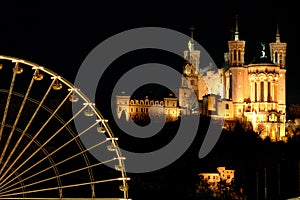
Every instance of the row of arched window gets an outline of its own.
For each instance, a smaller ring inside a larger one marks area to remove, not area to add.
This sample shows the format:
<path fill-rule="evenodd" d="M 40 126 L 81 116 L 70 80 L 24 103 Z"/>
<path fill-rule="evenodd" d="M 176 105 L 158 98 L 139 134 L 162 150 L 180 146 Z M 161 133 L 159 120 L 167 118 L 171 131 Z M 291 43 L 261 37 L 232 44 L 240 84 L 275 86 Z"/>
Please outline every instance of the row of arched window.
<path fill-rule="evenodd" d="M 142 105 L 157 106 L 164 106 L 164 101 L 160 101 L 156 100 L 157 101 L 151 100 L 130 100 L 130 103 L 128 104 L 133 105 Z M 176 106 L 176 102 L 174 101 L 168 101 L 166 102 L 167 106 L 171 106 L 175 107 Z"/>

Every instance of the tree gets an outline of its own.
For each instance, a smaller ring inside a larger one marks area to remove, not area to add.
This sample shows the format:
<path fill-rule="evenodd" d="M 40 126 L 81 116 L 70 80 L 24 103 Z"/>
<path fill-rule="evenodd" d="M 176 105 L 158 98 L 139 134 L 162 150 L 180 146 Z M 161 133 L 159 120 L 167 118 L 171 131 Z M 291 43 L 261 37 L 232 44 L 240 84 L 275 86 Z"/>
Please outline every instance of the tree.
<path fill-rule="evenodd" d="M 197 185 L 196 190 L 196 199 L 199 200 L 212 200 L 213 198 L 213 192 L 210 187 L 210 184 L 205 180 L 203 176 L 200 176 L 199 181 L 196 185 Z"/>
<path fill-rule="evenodd" d="M 205 181 L 201 176 L 198 185 L 197 183 L 196 195 L 196 199 L 199 200 L 243 200 L 243 190 L 237 184 L 236 185 L 234 180 L 231 181 L 231 183 L 226 182 L 226 180 L 220 180 L 217 184 L 216 186 L 210 184 L 216 184 L 214 183 L 208 183 L 206 179 Z"/>

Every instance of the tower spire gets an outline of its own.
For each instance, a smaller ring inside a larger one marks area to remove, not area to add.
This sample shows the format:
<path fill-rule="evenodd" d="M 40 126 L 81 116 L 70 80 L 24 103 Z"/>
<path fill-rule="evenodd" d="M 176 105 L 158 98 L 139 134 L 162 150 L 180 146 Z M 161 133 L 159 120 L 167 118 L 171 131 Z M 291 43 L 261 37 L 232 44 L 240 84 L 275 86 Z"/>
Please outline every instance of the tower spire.
<path fill-rule="evenodd" d="M 245 45 L 245 41 L 239 39 L 238 22 L 238 16 L 236 13 L 235 18 L 235 29 L 233 30 L 234 32 L 234 39 L 230 39 L 232 40 L 228 41 L 229 55 L 229 67 L 240 67 L 244 65 L 244 61 Z"/>
<path fill-rule="evenodd" d="M 282 68 L 286 68 L 286 48 L 287 44 L 285 42 L 281 42 L 280 40 L 279 25 L 279 18 L 277 15 L 277 24 L 276 37 L 276 41 L 274 42 L 269 44 L 270 46 L 270 53 L 271 61 L 276 64 Z"/>
<path fill-rule="evenodd" d="M 195 28 L 192 26 L 190 27 L 191 35 L 191 41 L 195 40 L 194 39 L 194 32 Z"/>
<path fill-rule="evenodd" d="M 279 27 L 279 23 L 277 18 L 277 25 L 276 38 L 276 42 L 280 42 L 280 38 Z"/>
<path fill-rule="evenodd" d="M 235 35 L 234 40 L 237 41 L 239 40 L 238 24 L 238 15 L 236 15 L 235 18 Z"/>

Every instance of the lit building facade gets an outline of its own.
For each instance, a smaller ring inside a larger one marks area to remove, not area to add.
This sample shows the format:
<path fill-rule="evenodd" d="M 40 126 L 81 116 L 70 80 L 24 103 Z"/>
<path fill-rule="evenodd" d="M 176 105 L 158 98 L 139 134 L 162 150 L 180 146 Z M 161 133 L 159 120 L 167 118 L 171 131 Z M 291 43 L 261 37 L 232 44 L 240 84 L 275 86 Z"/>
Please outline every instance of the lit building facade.
<path fill-rule="evenodd" d="M 136 121 L 146 121 L 150 119 L 154 121 L 159 121 L 164 120 L 169 122 L 178 120 L 179 112 L 178 99 L 172 95 L 168 97 L 163 98 L 163 100 L 157 100 L 149 99 L 147 95 L 144 99 L 131 99 L 131 97 L 122 92 L 122 95 L 116 96 L 116 110 L 117 116 L 120 120 L 122 117 L 127 121 L 133 120 Z"/>
<path fill-rule="evenodd" d="M 227 185 L 228 184 L 231 184 L 234 179 L 234 176 L 235 170 L 230 169 L 230 170 L 225 167 L 221 166 L 222 167 L 217 167 L 217 172 L 213 172 L 207 173 L 208 172 L 203 173 L 199 173 L 198 176 L 202 177 L 202 179 L 208 183 L 212 189 L 217 188 L 219 182 L 221 181 L 225 181 Z"/>
<path fill-rule="evenodd" d="M 245 50 L 246 42 L 239 39 L 238 24 L 238 20 L 236 19 L 235 31 L 234 36 L 228 43 L 228 52 L 224 53 L 224 59 L 225 67 L 213 70 L 203 70 L 200 66 L 200 58 L 201 52 L 195 49 L 193 37 L 188 42 L 188 49 L 183 52 L 184 57 L 187 62 L 183 69 L 181 87 L 179 87 L 177 97 L 170 97 L 166 98 L 162 101 L 153 101 L 153 103 L 146 104 L 147 99 L 143 100 L 134 100 L 125 95 L 117 96 L 116 101 L 117 106 L 116 111 L 119 118 L 124 111 L 127 120 L 134 116 L 149 112 L 153 105 L 153 115 L 157 116 L 162 114 L 167 116 L 168 120 L 176 120 L 179 115 L 186 115 L 197 114 L 208 115 L 214 118 L 223 118 L 226 122 L 238 120 L 244 123 L 252 124 L 253 130 L 259 133 L 262 138 L 269 137 L 274 141 L 282 140 L 286 134 L 285 128 L 286 116 L 286 50 L 287 44 L 280 41 L 280 36 L 278 26 L 275 41 L 269 44 L 269 49 L 270 55 L 266 55 L 266 47 L 263 43 L 260 57 L 254 62 L 245 65 Z M 158 109 L 154 109 L 157 105 L 162 106 Z M 193 94 L 196 98 L 192 98 Z"/>
<path fill-rule="evenodd" d="M 188 103 L 188 96 L 194 91 L 198 98 L 199 105 L 198 108 L 199 114 L 209 115 L 215 118 L 222 118 L 228 121 L 238 120 L 245 123 L 250 123 L 255 131 L 259 133 L 262 138 L 269 137 L 274 141 L 285 139 L 286 105 L 286 43 L 280 41 L 279 31 L 277 26 L 276 41 L 269 44 L 270 52 L 269 58 L 265 52 L 265 45 L 262 44 L 261 56 L 254 62 L 249 64 L 245 64 L 245 41 L 239 39 L 238 24 L 236 19 L 235 35 L 233 39 L 228 42 L 228 52 L 224 53 L 225 67 L 215 70 L 201 71 L 197 71 L 200 62 L 195 60 L 200 57 L 200 52 L 190 48 L 184 54 L 188 62 L 184 68 L 182 86 L 179 90 L 179 105 L 181 110 L 181 114 L 192 114 L 191 109 L 194 105 Z M 185 55 L 197 55 L 189 57 Z"/>

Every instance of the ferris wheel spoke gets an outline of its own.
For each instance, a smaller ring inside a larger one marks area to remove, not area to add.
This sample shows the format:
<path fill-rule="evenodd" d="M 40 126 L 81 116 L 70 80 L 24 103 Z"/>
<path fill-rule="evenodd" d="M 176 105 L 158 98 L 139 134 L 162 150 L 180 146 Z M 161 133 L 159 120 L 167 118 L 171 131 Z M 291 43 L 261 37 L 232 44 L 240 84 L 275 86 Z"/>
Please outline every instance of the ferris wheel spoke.
<path fill-rule="evenodd" d="M 12 93 L 15 81 L 16 73 L 15 71 L 14 71 L 11 82 L 9 91 L 7 99 L 5 108 L 3 117 L 0 129 L 0 143 L 1 141 L 2 136 L 5 123 L 8 111 L 8 110 L 10 103 Z M 17 67 L 17 63 L 18 64 L 17 62 L 15 67 Z"/>
<path fill-rule="evenodd" d="M 22 112 L 28 97 L 34 81 L 34 78 L 32 78 L 27 90 L 27 91 L 24 97 L 21 105 L 19 109 L 19 111 L 17 115 L 14 123 L 12 128 L 8 139 L 7 140 L 1 155 L 0 159 L 0 163 L 1 163 L 5 154 L 9 144 L 12 136 L 16 127 Z M 21 136 L 14 146 L 14 147 L 7 158 L 4 163 L 4 166 L 6 166 L 8 161 L 9 161 L 12 155 L 18 146 L 23 136 L 22 134 Z"/>
<path fill-rule="evenodd" d="M 47 168 L 43 170 L 26 178 L 21 179 L 17 182 L 11 185 L 5 187 L 5 191 L 4 189 L 0 194 L 4 194 L 12 192 L 18 190 L 22 189 L 23 187 L 27 187 L 31 186 L 45 182 L 58 178 L 55 176 L 47 178 L 24 185 L 25 184 L 23 182 L 28 180 L 37 175 L 46 171 L 50 169 L 51 168 Z M 59 175 L 59 177 L 62 177 L 68 175 L 74 174 L 87 169 L 96 167 L 100 165 L 106 164 L 108 163 L 116 160 L 116 158 L 113 158 L 111 159 L 88 166 L 83 167 L 78 169 L 67 172 Z M 20 184 L 23 183 L 20 187 L 15 188 L 8 190 L 6 190 L 16 185 Z M 59 162 L 61 163 L 57 163 L 56 166 L 63 163 L 64 162 Z M 89 181 L 88 183 L 90 183 Z"/>
<path fill-rule="evenodd" d="M 44 143 L 33 153 L 22 163 L 14 170 L 16 171 L 18 170 L 26 163 L 38 152 L 50 141 L 63 129 L 72 121 L 73 121 L 75 117 L 79 115 L 85 108 L 85 106 L 79 111 L 57 131 Z M 43 125 L 40 129 L 31 140 L 16 159 L 13 163 L 14 164 L 24 153 L 31 144 L 36 138 L 39 134 L 52 118 L 62 105 L 68 98 L 70 96 L 68 95 L 61 103 L 48 119 Z M 13 172 L 5 178 L 0 184 L 1 185 L 9 178 L 11 177 L 14 172 Z M 3 177 L 7 174 L 5 173 L 4 173 Z M 7 170 L 6 172 L 8 172 Z"/>
<path fill-rule="evenodd" d="M 57 179 L 58 185 L 62 185 L 60 180 L 59 178 L 59 174 L 54 162 L 48 152 L 44 149 L 43 148 L 42 152 L 46 155 L 45 158 L 48 159 L 51 164 L 52 167 L 55 173 L 55 175 Z M 7 185 L 11 182 L 15 180 L 16 179 L 18 179 L 21 186 L 24 187 L 24 180 L 26 179 L 21 178 L 21 175 L 23 175 L 18 173 L 18 172 L 16 172 L 14 173 L 15 177 L 13 178 L 8 182 L 3 185 L 1 185 L 0 190 L 1 191 L 7 190 L 10 187 L 5 187 Z M 38 141 L 34 141 L 37 146 L 41 146 L 41 145 Z M 17 128 L 16 127 L 16 131 L 21 133 L 22 131 Z M 7 124 L 6 123 L 6 127 L 12 128 L 12 126 Z M 32 136 L 28 134 L 25 135 L 29 138 L 32 138 Z M 14 168 L 11 168 L 11 171 L 14 171 Z M 4 186 L 5 188 L 4 190 L 3 188 Z M 24 188 L 23 189 L 24 191 Z"/>
<path fill-rule="evenodd" d="M 1 194 L 2 197 L 5 197 L 18 195 L 22 194 L 21 195 L 25 194 L 41 192 L 45 191 L 61 189 L 77 187 L 82 186 L 93 184 L 103 183 L 108 182 L 117 181 L 130 180 L 130 178 L 126 178 L 122 177 L 123 178 L 115 178 L 103 180 L 100 180 L 92 182 L 79 183 L 75 184 L 65 185 L 61 187 L 50 187 L 41 189 L 25 191 L 26 192 L 20 192 L 5 194 Z"/>
<path fill-rule="evenodd" d="M 122 155 L 117 142 L 107 121 L 96 107 L 81 90 L 56 73 L 42 66 L 29 61 L 13 57 L 0 55 L 0 66 L 0 101 L 1 119 L 0 130 L 0 199 L 67 199 L 101 198 L 102 194 L 106 198 L 115 198 L 117 194 L 123 199 L 128 199 L 127 178 Z M 93 152 L 104 153 L 102 160 L 95 158 Z M 81 127 L 76 127 L 78 122 L 82 123 Z M 73 112 L 69 113 L 72 106 Z"/>
<path fill-rule="evenodd" d="M 23 182 L 21 177 L 18 177 L 18 181 L 22 188 L 21 188 L 24 193 L 25 191 L 24 184 L 24 180 Z M 1 188 L 0 191 L 0 195 L 1 195 L 3 190 Z M 19 173 L 14 174 L 17 176 L 18 174 Z M 12 169 L 13 171 L 13 168 Z"/>
<path fill-rule="evenodd" d="M 0 188 L 7 187 L 7 185 L 15 180 L 15 179 L 29 171 L 45 160 L 49 157 L 56 153 L 61 149 L 71 142 L 75 140 L 77 138 L 73 138 L 70 140 L 65 144 L 60 147 L 54 151 L 48 154 L 47 157 L 45 157 L 38 161 L 30 167 L 18 174 L 18 175 L 2 185 L 1 186 Z M 101 145 L 107 141 L 106 139 L 105 141 L 97 143 L 98 144 L 92 147 L 88 150 L 81 151 L 78 153 L 66 159 L 47 168 L 40 171 L 40 172 L 23 179 L 24 180 L 26 180 L 44 172 L 52 168 L 53 168 L 53 166 L 57 167 L 57 166 L 70 160 L 78 156 L 83 155 L 89 151 L 90 150 L 96 147 Z M 89 128 L 81 132 L 81 135 L 88 131 L 88 130 L 92 128 L 93 127 L 89 127 Z M 95 125 L 97 124 L 96 122 Z M 88 166 L 90 166 L 89 164 Z"/>
<path fill-rule="evenodd" d="M 40 160 L 36 162 L 31 166 L 24 171 L 20 173 L 16 176 L 4 184 L 0 186 L 0 189 L 6 186 L 20 176 L 21 176 L 32 169 L 33 168 L 40 164 L 42 162 L 47 159 L 51 156 L 58 152 L 58 151 L 62 149 L 75 140 L 77 140 L 80 136 L 84 134 L 89 130 L 98 124 L 97 120 L 96 123 L 95 123 L 84 130 L 76 136 L 71 139 L 56 149 L 52 152 L 47 155 L 47 157 L 45 157 Z M 45 169 L 40 171 L 41 174 L 42 173 L 52 168 L 53 168 L 53 166 L 57 166 L 59 164 L 54 164 L 56 165 L 51 166 Z M 40 173 L 35 173 L 37 174 L 31 176 L 24 179 L 22 180 L 26 180 L 35 176 L 39 174 Z M 84 154 L 85 152 L 81 153 Z"/>
<path fill-rule="evenodd" d="M 27 131 L 36 115 L 38 112 L 40 108 L 44 102 L 49 93 L 50 93 L 52 86 L 55 82 L 55 80 L 53 80 L 50 86 L 45 94 L 43 98 L 40 102 L 38 106 L 33 114 L 26 127 L 24 130 L 24 132 L 28 132 Z M 15 160 L 2 176 L 0 178 L 0 182 L 6 174 L 7 174 L 11 167 L 15 166 L 14 165 L 24 152 L 26 149 L 26 147 L 23 151 Z M 0 170 L 0 174 L 2 173 L 5 167 L 5 166 L 4 164 Z M 27 146 L 29 146 L 32 142 L 31 140 Z M 0 184 L 1 186 L 1 182 Z"/>

